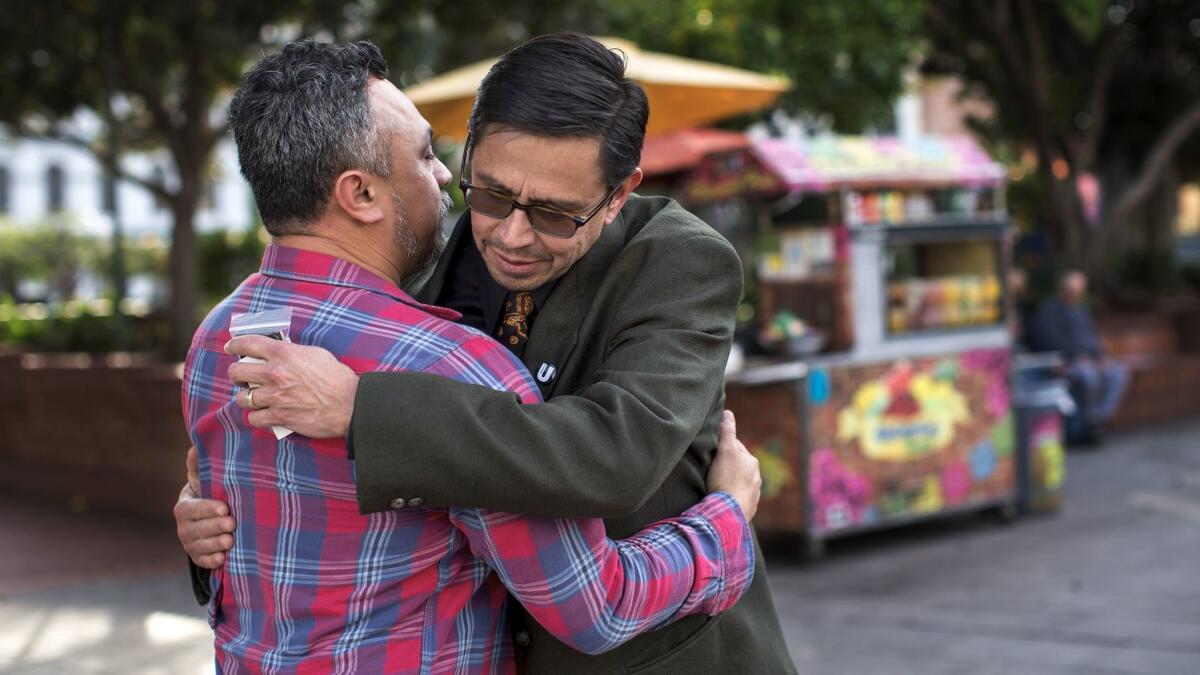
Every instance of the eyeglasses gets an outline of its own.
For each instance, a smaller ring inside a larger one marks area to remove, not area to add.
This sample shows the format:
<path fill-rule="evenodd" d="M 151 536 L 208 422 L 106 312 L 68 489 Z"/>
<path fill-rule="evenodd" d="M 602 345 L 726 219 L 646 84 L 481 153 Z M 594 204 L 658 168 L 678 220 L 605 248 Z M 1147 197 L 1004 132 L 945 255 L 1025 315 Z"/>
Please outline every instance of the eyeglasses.
<path fill-rule="evenodd" d="M 531 227 L 535 232 L 557 238 L 571 238 L 577 230 L 587 224 L 615 197 L 620 185 L 613 187 L 603 200 L 584 216 L 574 216 L 540 206 L 519 203 L 499 191 L 474 185 L 467 181 L 471 143 L 469 139 L 463 152 L 463 157 L 460 169 L 460 186 L 467 206 L 473 211 L 492 218 L 502 219 L 508 217 L 514 209 L 523 210 L 527 215 Z"/>

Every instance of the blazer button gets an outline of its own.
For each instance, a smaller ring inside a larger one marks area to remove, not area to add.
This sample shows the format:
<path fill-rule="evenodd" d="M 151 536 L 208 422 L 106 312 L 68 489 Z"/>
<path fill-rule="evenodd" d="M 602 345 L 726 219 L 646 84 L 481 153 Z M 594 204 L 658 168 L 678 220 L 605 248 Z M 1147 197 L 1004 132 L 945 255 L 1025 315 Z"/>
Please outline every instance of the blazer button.
<path fill-rule="evenodd" d="M 408 506 L 414 508 L 422 506 L 424 502 L 423 498 L 415 497 L 408 500 Z"/>
<path fill-rule="evenodd" d="M 390 508 L 394 510 L 404 509 L 407 505 L 406 499 L 402 498 L 396 498 L 390 501 Z"/>
<path fill-rule="evenodd" d="M 531 634 L 526 630 L 520 630 L 514 635 L 514 640 L 517 645 L 523 647 L 528 647 L 531 643 Z"/>

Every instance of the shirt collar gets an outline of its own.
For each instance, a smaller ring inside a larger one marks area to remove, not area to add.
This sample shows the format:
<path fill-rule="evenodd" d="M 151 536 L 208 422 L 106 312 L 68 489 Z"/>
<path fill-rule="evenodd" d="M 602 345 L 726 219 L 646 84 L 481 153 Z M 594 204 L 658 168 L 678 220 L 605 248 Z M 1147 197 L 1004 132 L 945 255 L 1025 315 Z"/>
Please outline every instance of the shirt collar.
<path fill-rule="evenodd" d="M 453 310 L 419 303 L 392 282 L 352 262 L 327 254 L 270 243 L 265 249 L 259 272 L 265 276 L 358 289 L 384 295 L 443 319 L 453 321 L 459 319 L 459 314 Z"/>

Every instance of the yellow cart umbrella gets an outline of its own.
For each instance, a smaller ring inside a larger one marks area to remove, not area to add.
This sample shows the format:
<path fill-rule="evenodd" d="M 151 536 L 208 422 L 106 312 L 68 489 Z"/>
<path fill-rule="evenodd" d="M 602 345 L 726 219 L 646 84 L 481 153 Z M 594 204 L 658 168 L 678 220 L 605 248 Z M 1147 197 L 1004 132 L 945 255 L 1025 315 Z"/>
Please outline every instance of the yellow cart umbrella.
<path fill-rule="evenodd" d="M 765 75 L 732 67 L 642 50 L 630 41 L 607 37 L 597 39 L 608 47 L 622 50 L 628 57 L 627 74 L 645 89 L 651 106 L 646 135 L 651 136 L 679 129 L 700 126 L 733 116 L 761 109 L 770 105 L 791 85 L 786 78 Z M 468 120 L 479 83 L 496 60 L 492 59 L 461 67 L 422 83 L 411 86 L 405 92 L 432 126 L 437 136 L 464 140 Z"/>

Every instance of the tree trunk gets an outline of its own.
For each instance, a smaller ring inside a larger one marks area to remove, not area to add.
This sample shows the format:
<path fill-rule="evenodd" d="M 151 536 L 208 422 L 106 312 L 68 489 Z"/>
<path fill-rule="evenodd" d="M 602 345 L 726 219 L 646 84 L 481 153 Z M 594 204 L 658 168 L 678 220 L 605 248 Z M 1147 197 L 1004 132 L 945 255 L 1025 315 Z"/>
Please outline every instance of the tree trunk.
<path fill-rule="evenodd" d="M 1080 255 L 1088 238 L 1088 226 L 1082 212 L 1082 207 L 1072 174 L 1066 180 L 1060 180 L 1054 176 L 1049 166 L 1040 166 L 1039 171 L 1048 204 L 1049 227 L 1052 253 L 1063 264 L 1070 267 L 1076 267 L 1081 264 Z"/>
<path fill-rule="evenodd" d="M 166 347 L 166 356 L 171 359 L 180 359 L 185 356 L 197 323 L 197 270 L 196 236 L 193 224 L 201 190 L 198 172 L 194 176 L 181 175 L 180 190 L 171 203 L 173 218 L 172 242 L 169 256 L 171 285 L 170 302 L 168 309 L 169 335 Z"/>
<path fill-rule="evenodd" d="M 1173 248 L 1174 240 L 1175 222 L 1178 215 L 1178 195 L 1180 187 L 1179 170 L 1173 165 L 1167 169 L 1155 196 L 1151 201 L 1151 211 L 1146 234 L 1145 249 L 1147 253 L 1167 259 Z"/>

